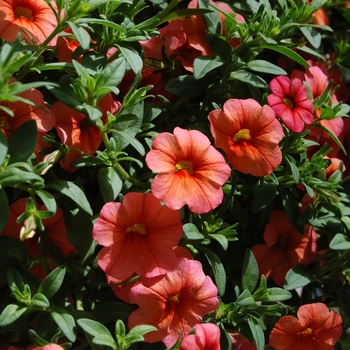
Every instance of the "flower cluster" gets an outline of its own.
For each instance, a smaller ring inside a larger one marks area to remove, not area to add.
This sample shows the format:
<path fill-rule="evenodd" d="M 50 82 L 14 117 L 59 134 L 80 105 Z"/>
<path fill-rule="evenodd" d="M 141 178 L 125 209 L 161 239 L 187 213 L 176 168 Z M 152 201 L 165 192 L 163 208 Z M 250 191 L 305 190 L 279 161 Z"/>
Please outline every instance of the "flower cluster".
<path fill-rule="evenodd" d="M 0 0 L 0 349 L 15 350 L 97 349 L 248 350 L 349 349 L 350 241 L 350 123 L 348 118 L 350 111 L 350 3 L 339 0 L 242 1 L 74 0 Z"/>

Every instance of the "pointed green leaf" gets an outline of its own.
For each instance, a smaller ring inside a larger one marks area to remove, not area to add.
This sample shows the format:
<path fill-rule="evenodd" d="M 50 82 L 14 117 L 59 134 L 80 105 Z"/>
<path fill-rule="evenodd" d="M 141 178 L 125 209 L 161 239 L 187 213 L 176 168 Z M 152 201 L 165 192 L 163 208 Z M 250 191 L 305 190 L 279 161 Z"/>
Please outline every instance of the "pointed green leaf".
<path fill-rule="evenodd" d="M 0 132 L 0 168 L 3 163 L 7 154 L 8 148 L 7 139 L 3 132 L 1 130 Z"/>
<path fill-rule="evenodd" d="M 59 266 L 50 273 L 41 283 L 38 289 L 38 293 L 40 293 L 44 295 L 48 298 L 50 298 L 57 293 L 63 282 L 66 271 L 65 267 Z"/>
<path fill-rule="evenodd" d="M 74 342 L 75 342 L 76 338 L 75 331 L 75 322 L 73 317 L 67 310 L 60 308 L 56 307 L 51 309 L 50 313 L 52 317 L 61 330 L 68 339 L 69 341 Z"/>
<path fill-rule="evenodd" d="M 258 265 L 254 256 L 254 255 L 250 249 L 246 249 L 243 263 L 242 276 L 242 285 L 243 289 L 249 290 L 252 293 L 256 286 L 258 280 L 259 274 L 259 270 Z"/>
<path fill-rule="evenodd" d="M 98 173 L 98 180 L 101 193 L 103 199 L 105 203 L 113 201 L 116 199 L 122 188 L 123 183 L 114 167 L 106 167 L 100 169 Z"/>

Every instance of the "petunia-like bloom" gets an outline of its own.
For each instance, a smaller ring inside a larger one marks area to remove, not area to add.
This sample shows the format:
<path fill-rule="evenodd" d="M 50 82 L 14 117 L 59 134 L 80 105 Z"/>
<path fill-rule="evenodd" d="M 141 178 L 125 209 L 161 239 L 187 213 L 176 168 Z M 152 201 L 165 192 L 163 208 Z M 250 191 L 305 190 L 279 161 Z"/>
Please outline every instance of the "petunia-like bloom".
<path fill-rule="evenodd" d="M 311 226 L 305 226 L 304 234 L 300 234 L 292 225 L 289 221 L 285 213 L 279 210 L 273 210 L 270 215 L 269 220 L 265 227 L 264 238 L 266 244 L 258 244 L 253 247 L 252 251 L 257 261 L 260 275 L 264 274 L 268 278 L 272 278 L 278 286 L 283 286 L 286 274 L 293 267 L 298 264 L 306 265 L 312 263 L 316 258 L 316 243 L 317 237 L 316 233 Z"/>
<path fill-rule="evenodd" d="M 204 323 L 200 324 L 196 324 L 194 328 L 195 330 L 195 334 L 190 334 L 185 337 L 182 341 L 180 348 L 180 350 L 220 350 L 220 329 L 215 324 L 209 323 Z"/>
<path fill-rule="evenodd" d="M 180 330 L 181 333 L 180 338 L 185 337 L 198 322 L 207 314 L 215 311 L 219 303 L 217 295 L 217 289 L 210 277 L 204 274 L 201 263 L 195 260 L 189 260 L 185 258 L 178 258 L 175 267 L 163 277 L 157 280 L 151 279 L 149 283 L 146 281 L 136 283 L 130 290 L 131 302 L 136 304 L 140 307 L 129 315 L 128 325 L 130 329 L 138 325 L 147 324 L 155 326 L 159 330 L 145 334 L 145 341 L 151 343 L 162 341 L 168 347 L 172 346 L 178 339 Z"/>
<path fill-rule="evenodd" d="M 93 236 L 96 241 L 105 247 L 98 253 L 98 262 L 100 266 L 108 275 L 120 280 L 128 279 L 135 273 L 149 278 L 164 274 L 171 270 L 176 262 L 176 256 L 173 249 L 178 243 L 182 235 L 182 226 L 180 213 L 162 205 L 159 200 L 150 193 L 144 193 L 129 192 L 124 198 L 123 203 L 110 202 L 104 205 L 98 218 L 93 227 Z"/>
<path fill-rule="evenodd" d="M 47 3 L 43 0 L 0 0 L 0 37 L 9 42 L 15 41 L 18 34 L 21 33 L 24 40 L 29 43 L 32 43 L 31 37 L 36 44 L 43 43 L 48 36 L 53 32 L 57 25 L 57 20 L 55 14 Z M 57 36 L 50 41 L 49 45 L 55 46 L 57 40 Z"/>
<path fill-rule="evenodd" d="M 285 316 L 278 320 L 270 334 L 269 341 L 270 345 L 277 350 L 291 350 L 295 349 L 302 350 L 333 350 L 336 343 L 342 333 L 342 319 L 338 312 L 333 311 L 329 311 L 326 305 L 322 303 L 305 304 L 299 308 L 297 314 L 297 318 L 289 315 Z"/>
<path fill-rule="evenodd" d="M 304 129 L 305 123 L 310 125 L 313 120 L 313 114 L 314 110 L 313 103 L 308 99 L 307 90 L 300 79 L 296 78 L 291 81 L 287 76 L 278 76 L 271 81 L 269 85 L 272 93 L 267 98 L 269 104 L 275 112 L 277 117 L 282 119 L 287 128 L 295 132 L 300 132 Z"/>
<path fill-rule="evenodd" d="M 63 348 L 57 344 L 49 344 L 41 347 L 37 347 L 32 350 L 63 350 Z"/>
<path fill-rule="evenodd" d="M 222 203 L 223 196 L 222 185 L 228 180 L 231 171 L 224 158 L 210 143 L 209 138 L 199 131 L 195 130 L 187 130 L 176 127 L 173 134 L 165 132 L 157 135 L 152 144 L 152 149 L 146 156 L 146 163 L 151 170 L 158 172 L 151 184 L 152 193 L 161 200 L 171 209 L 179 209 L 186 204 L 192 212 L 199 214 L 206 213 L 215 208 Z"/>
<path fill-rule="evenodd" d="M 92 155 L 94 154 L 102 142 L 102 136 L 98 128 L 90 122 L 88 118 L 83 114 L 72 109 L 64 104 L 60 101 L 56 101 L 52 106 L 52 109 L 55 114 L 57 123 L 55 127 L 58 135 L 62 143 L 66 144 L 68 146 L 87 154 Z M 111 95 L 109 94 L 100 100 L 98 104 L 105 116 L 107 111 L 115 114 L 122 104 L 112 99 Z M 65 156 L 65 162 L 61 163 L 62 168 L 66 170 L 73 171 L 77 168 L 71 168 L 71 162 L 80 157 L 80 153 L 71 151 Z"/>
<path fill-rule="evenodd" d="M 215 141 L 216 147 L 223 149 L 227 157 L 233 168 L 243 173 L 259 176 L 269 175 L 274 169 L 278 167 L 282 160 L 282 153 L 278 145 L 283 137 L 283 132 L 282 127 L 276 118 L 275 113 L 271 107 L 267 105 L 262 106 L 253 99 L 239 100 L 241 99 L 231 99 L 224 103 L 223 110 L 214 110 L 209 113 L 208 118 L 210 122 L 210 129 Z"/>

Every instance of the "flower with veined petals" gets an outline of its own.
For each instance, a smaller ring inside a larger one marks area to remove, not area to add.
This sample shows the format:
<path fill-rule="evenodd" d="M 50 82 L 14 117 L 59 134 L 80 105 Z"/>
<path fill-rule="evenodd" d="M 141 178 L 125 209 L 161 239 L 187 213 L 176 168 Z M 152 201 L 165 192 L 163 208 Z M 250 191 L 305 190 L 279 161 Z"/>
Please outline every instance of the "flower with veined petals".
<path fill-rule="evenodd" d="M 74 148 L 90 155 L 94 154 L 102 142 L 102 137 L 101 133 L 97 127 L 91 123 L 85 115 L 72 109 L 64 104 L 60 101 L 57 101 L 51 106 L 56 116 L 56 127 L 57 133 L 61 141 L 68 146 Z M 111 94 L 108 94 L 99 101 L 98 105 L 101 109 L 105 117 L 107 111 L 115 114 L 122 104 L 112 99 Z M 80 153 L 71 151 L 66 154 L 65 162 L 61 162 L 62 169 L 73 171 L 76 169 L 71 166 L 72 161 L 80 157 Z"/>
<path fill-rule="evenodd" d="M 271 81 L 269 85 L 272 93 L 267 98 L 269 104 L 275 112 L 277 117 L 282 119 L 287 128 L 295 132 L 301 132 L 304 128 L 305 123 L 310 125 L 313 120 L 313 114 L 314 110 L 313 103 L 308 99 L 307 90 L 300 79 L 296 78 L 291 81 L 287 76 L 278 76 Z"/>
<path fill-rule="evenodd" d="M 144 193 L 129 192 L 124 198 L 123 203 L 110 202 L 104 205 L 93 229 L 93 237 L 100 244 L 104 246 L 98 255 L 98 263 L 106 274 L 120 280 L 128 279 L 135 273 L 141 276 L 151 277 L 163 275 L 173 268 L 176 261 L 176 256 L 173 249 L 178 243 L 182 235 L 182 225 L 179 211 L 175 211 L 163 206 L 157 198 L 151 193 Z"/>
<path fill-rule="evenodd" d="M 190 334 L 185 337 L 182 341 L 180 348 L 180 350 L 220 350 L 220 329 L 215 324 L 209 323 L 204 323 L 200 324 L 196 324 L 194 328 L 195 330 L 195 334 Z"/>
<path fill-rule="evenodd" d="M 215 311 L 219 303 L 217 295 L 217 289 L 210 277 L 204 274 L 201 263 L 195 260 L 189 260 L 185 258 L 178 258 L 175 267 L 163 277 L 156 279 L 150 279 L 149 283 L 139 281 L 130 289 L 130 296 L 131 302 L 136 304 L 140 307 L 130 314 L 128 324 L 130 329 L 138 325 L 147 324 L 157 327 L 158 331 L 147 333 L 144 337 L 146 342 L 152 343 L 162 341 L 168 347 L 177 342 L 179 336 L 178 331 L 181 331 L 181 337 L 186 336 L 191 330 L 193 326 L 199 323 L 203 316 L 207 314 Z"/>
<path fill-rule="evenodd" d="M 298 264 L 302 264 L 306 265 L 312 263 L 316 258 L 316 243 L 317 237 L 316 233 L 311 226 L 305 226 L 304 234 L 300 234 L 292 225 L 288 220 L 287 215 L 283 212 L 279 210 L 273 210 L 270 215 L 269 220 L 265 227 L 264 238 L 266 244 L 258 244 L 251 248 L 258 264 L 260 275 L 264 274 L 268 278 L 272 278 L 278 286 L 283 286 L 286 274 L 293 267 Z"/>
<path fill-rule="evenodd" d="M 57 25 L 57 20 L 55 14 L 47 3 L 43 0 L 0 0 L 0 37 L 9 42 L 15 41 L 16 37 L 20 31 L 23 38 L 27 43 L 33 43 L 27 33 L 31 36 L 36 44 L 43 43 L 48 36 L 53 32 Z M 49 45 L 55 46 L 57 40 L 57 36 L 50 41 Z"/>
<path fill-rule="evenodd" d="M 222 203 L 223 196 L 222 185 L 228 180 L 231 171 L 224 158 L 210 143 L 209 139 L 202 133 L 196 130 L 187 130 L 176 127 L 174 130 L 174 135 L 166 132 L 158 134 L 153 141 L 152 145 L 152 149 L 146 156 L 146 162 L 149 168 L 154 171 L 159 173 L 153 180 L 151 184 L 152 193 L 159 199 L 163 201 L 169 208 L 175 209 L 179 209 L 186 204 L 192 212 L 199 214 L 206 213 L 215 208 Z"/>
<path fill-rule="evenodd" d="M 216 147 L 223 149 L 227 157 L 233 168 L 243 173 L 249 173 L 255 176 L 262 176 L 269 175 L 274 169 L 278 167 L 282 160 L 282 154 L 278 144 L 282 140 L 283 134 L 282 128 L 276 117 L 272 107 L 265 105 L 262 107 L 259 103 L 252 99 L 241 100 L 239 99 L 230 99 L 224 105 L 222 110 L 214 110 L 209 113 L 208 118 L 210 122 L 210 129 L 215 141 Z"/>
<path fill-rule="evenodd" d="M 297 314 L 297 318 L 289 315 L 285 316 L 278 320 L 270 334 L 269 341 L 270 345 L 277 350 L 309 350 L 313 349 L 322 350 L 333 350 L 336 343 L 342 333 L 342 319 L 338 312 L 333 311 L 329 311 L 326 305 L 322 303 L 315 303 L 302 305 L 298 310 Z"/>

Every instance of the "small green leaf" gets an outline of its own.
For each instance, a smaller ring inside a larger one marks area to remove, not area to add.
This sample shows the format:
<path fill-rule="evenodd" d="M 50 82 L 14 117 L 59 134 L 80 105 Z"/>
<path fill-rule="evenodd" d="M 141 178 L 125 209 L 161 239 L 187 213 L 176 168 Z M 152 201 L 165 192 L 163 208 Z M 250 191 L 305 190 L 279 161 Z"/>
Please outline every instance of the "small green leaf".
<path fill-rule="evenodd" d="M 120 45 L 117 45 L 120 50 L 126 61 L 134 72 L 136 74 L 140 73 L 143 66 L 143 62 L 140 56 L 136 51 L 129 47 Z"/>
<path fill-rule="evenodd" d="M 52 317 L 61 330 L 68 339 L 69 341 L 74 342 L 75 342 L 76 338 L 75 331 L 75 322 L 73 316 L 66 310 L 61 308 L 55 307 L 50 310 L 50 313 Z"/>
<path fill-rule="evenodd" d="M 38 175 L 20 169 L 15 167 L 7 167 L 4 171 L 0 173 L 0 184 L 4 187 L 15 187 L 20 184 L 22 183 L 31 182 L 37 182 L 42 183 L 44 182 L 43 178 Z"/>
<path fill-rule="evenodd" d="M 198 248 L 200 250 L 205 254 L 208 261 L 211 266 L 212 270 L 213 270 L 214 276 L 218 290 L 219 295 L 222 296 L 224 295 L 226 286 L 226 273 L 222 263 L 219 257 L 213 252 L 207 248 L 206 248 L 202 246 Z"/>
<path fill-rule="evenodd" d="M 22 306 L 15 304 L 8 304 L 2 312 L 0 316 L 0 328 L 5 327 L 10 325 L 19 319 L 28 309 L 27 307 Z"/>
<path fill-rule="evenodd" d="M 113 201 L 116 199 L 122 188 L 123 183 L 114 167 L 106 167 L 100 169 L 98 173 L 98 180 L 101 194 L 103 199 L 105 203 Z"/>
<path fill-rule="evenodd" d="M 82 27 L 78 26 L 74 23 L 70 21 L 66 22 L 68 23 L 74 34 L 81 46 L 83 50 L 88 50 L 90 46 L 91 40 L 90 36 L 86 30 Z"/>
<path fill-rule="evenodd" d="M 220 58 L 216 58 L 208 56 L 199 56 L 194 60 L 193 67 L 193 74 L 194 78 L 198 80 L 202 78 L 210 72 L 215 69 L 223 65 L 224 63 Z"/>
<path fill-rule="evenodd" d="M 7 154 L 8 148 L 7 138 L 6 137 L 2 131 L 0 133 L 0 168 L 3 163 Z"/>
<path fill-rule="evenodd" d="M 204 85 L 192 76 L 188 75 L 183 75 L 169 81 L 165 88 L 169 92 L 177 96 L 183 96 L 189 98 L 193 98 L 202 95 L 205 91 Z"/>
<path fill-rule="evenodd" d="M 288 291 L 284 289 L 275 287 L 268 289 L 268 301 L 274 302 L 287 300 L 291 298 L 292 296 L 292 294 Z"/>
<path fill-rule="evenodd" d="M 65 267 L 59 266 L 50 273 L 41 283 L 38 289 L 38 293 L 44 294 L 47 298 L 50 298 L 57 293 L 63 282 L 66 271 Z"/>
<path fill-rule="evenodd" d="M 265 345 L 265 342 L 264 333 L 261 326 L 257 320 L 253 318 L 248 318 L 248 324 L 253 336 L 254 340 L 256 344 L 257 350 L 263 350 Z"/>
<path fill-rule="evenodd" d="M 259 72 L 261 73 L 265 73 L 277 75 L 287 75 L 287 72 L 278 66 L 271 63 L 267 61 L 261 60 L 254 60 L 247 63 L 247 68 L 253 71 Z"/>
<path fill-rule="evenodd" d="M 290 269 L 287 273 L 285 279 L 284 288 L 287 290 L 293 290 L 300 287 L 303 287 L 312 282 L 313 278 L 313 276 L 311 272 L 306 266 L 302 265 L 297 265 Z"/>
<path fill-rule="evenodd" d="M 233 72 L 231 73 L 230 78 L 230 79 L 234 80 L 238 80 L 246 84 L 248 84 L 254 87 L 261 88 L 265 88 L 268 86 L 264 79 L 250 72 L 243 70 L 238 70 L 240 71 Z"/>
<path fill-rule="evenodd" d="M 94 344 L 102 346 L 107 346 L 115 350 L 118 350 L 117 344 L 111 335 L 101 334 L 99 334 L 94 337 L 92 341 Z"/>
<path fill-rule="evenodd" d="M 37 126 L 35 120 L 29 120 L 24 123 L 20 126 L 13 132 L 12 132 L 7 141 L 8 143 L 8 153 L 10 156 L 9 165 L 17 162 L 25 162 L 33 153 L 36 146 L 37 140 Z"/>
<path fill-rule="evenodd" d="M 145 154 L 145 150 L 141 142 L 137 140 L 134 136 L 132 136 L 127 132 L 129 131 L 122 131 L 120 130 L 112 129 L 110 130 L 113 134 L 117 134 L 120 137 L 126 140 L 127 140 L 128 143 L 133 146 L 138 153 L 142 156 L 146 155 Z"/>
<path fill-rule="evenodd" d="M 245 289 L 238 297 L 236 301 L 237 304 L 239 305 L 246 306 L 256 304 L 256 302 L 254 298 L 248 289 Z"/>
<path fill-rule="evenodd" d="M 53 214 L 56 213 L 57 208 L 56 201 L 53 195 L 47 191 L 41 190 L 36 193 L 40 198 L 43 202 L 46 207 L 47 211 L 48 211 Z"/>
<path fill-rule="evenodd" d="M 126 344 L 126 348 L 133 344 L 137 342 L 142 342 L 144 339 L 144 335 L 148 333 L 153 331 L 157 331 L 157 328 L 153 326 L 149 325 L 138 325 L 131 329 L 127 335 L 125 336 L 124 340 Z"/>
<path fill-rule="evenodd" d="M 259 274 L 259 270 L 258 265 L 254 256 L 254 255 L 250 249 L 246 249 L 243 263 L 242 276 L 242 287 L 252 293 L 256 286 L 258 280 Z"/>
<path fill-rule="evenodd" d="M 346 250 L 350 249 L 350 242 L 347 237 L 343 234 L 337 233 L 333 238 L 330 243 L 330 248 L 334 250 Z"/>
<path fill-rule="evenodd" d="M 50 307 L 50 303 L 46 296 L 42 294 L 38 293 L 33 296 L 29 305 L 31 307 L 43 309 L 49 308 Z"/>
<path fill-rule="evenodd" d="M 84 318 L 82 318 L 77 320 L 77 324 L 87 333 L 95 337 L 99 335 L 106 335 L 111 337 L 111 335 L 109 331 L 105 326 L 100 323 L 90 319 Z"/>
<path fill-rule="evenodd" d="M 204 235 L 201 234 L 198 229 L 197 226 L 191 223 L 186 223 L 188 224 L 183 225 L 183 229 L 185 237 L 190 240 L 202 240 L 205 238 Z"/>
<path fill-rule="evenodd" d="M 125 74 L 126 68 L 125 59 L 124 59 L 120 57 L 115 60 L 109 64 L 104 68 L 102 72 L 103 74 L 103 86 L 117 86 L 122 80 Z"/>
<path fill-rule="evenodd" d="M 72 182 L 64 180 L 60 180 L 58 179 L 47 183 L 46 188 L 52 189 L 70 198 L 76 203 L 78 207 L 85 211 L 87 214 L 92 215 L 92 210 L 88 201 L 83 191 L 76 185 Z"/>

